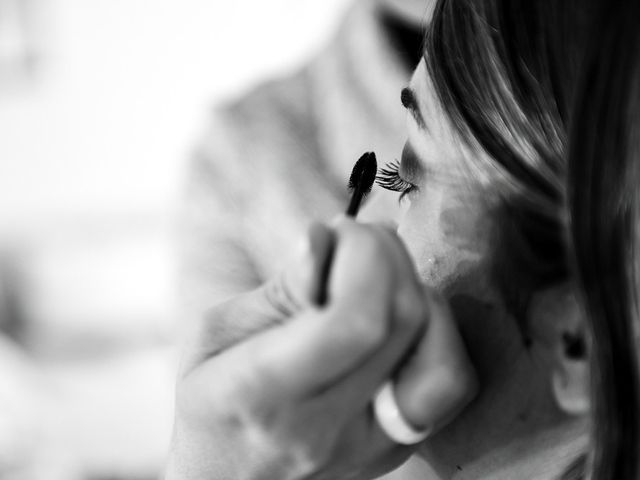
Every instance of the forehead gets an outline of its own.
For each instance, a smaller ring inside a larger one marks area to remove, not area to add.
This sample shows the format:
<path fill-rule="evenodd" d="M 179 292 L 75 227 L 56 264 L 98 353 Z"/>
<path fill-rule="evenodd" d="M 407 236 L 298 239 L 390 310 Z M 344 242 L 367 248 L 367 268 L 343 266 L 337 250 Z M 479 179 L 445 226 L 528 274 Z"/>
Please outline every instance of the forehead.
<path fill-rule="evenodd" d="M 480 146 L 471 136 L 467 135 L 463 137 L 441 105 L 436 89 L 424 59 L 422 59 L 414 71 L 409 86 L 413 92 L 419 110 L 424 120 L 424 125 L 420 126 L 409 114 L 407 124 L 410 143 L 416 151 L 426 153 L 421 158 L 430 169 L 451 175 L 455 178 L 464 176 L 467 180 L 486 188 L 490 187 L 494 189 L 501 183 L 508 180 L 496 163 Z"/>
<path fill-rule="evenodd" d="M 428 283 L 441 289 L 464 288 L 459 279 L 476 270 L 493 256 L 491 245 L 491 236 L 496 225 L 494 216 L 495 186 L 486 172 L 481 172 L 479 165 L 491 165 L 480 160 L 481 155 L 464 142 L 441 106 L 424 60 L 422 60 L 412 76 L 409 86 L 413 92 L 416 104 L 424 120 L 424 125 L 420 125 L 411 114 L 407 114 L 408 142 L 421 163 L 423 175 L 414 177 L 418 187 L 417 193 L 410 197 L 410 205 L 403 219 L 399 232 L 409 247 L 421 276 Z"/>
<path fill-rule="evenodd" d="M 407 115 L 407 126 L 410 145 L 417 154 L 425 169 L 435 173 L 459 176 L 466 169 L 465 154 L 460 140 L 447 116 L 440 105 L 424 59 L 423 59 L 416 68 L 412 76 L 409 86 L 412 92 L 418 111 L 424 122 L 418 122 L 412 114 Z"/>

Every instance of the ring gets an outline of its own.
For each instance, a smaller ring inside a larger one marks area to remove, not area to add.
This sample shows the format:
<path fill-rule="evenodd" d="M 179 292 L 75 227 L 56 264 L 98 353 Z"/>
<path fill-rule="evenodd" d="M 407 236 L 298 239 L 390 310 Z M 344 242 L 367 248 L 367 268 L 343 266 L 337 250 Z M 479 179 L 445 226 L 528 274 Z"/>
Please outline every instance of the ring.
<path fill-rule="evenodd" d="M 375 395 L 373 406 L 375 416 L 378 423 L 388 437 L 398 444 L 411 445 L 421 442 L 431 433 L 430 429 L 418 430 L 412 427 L 402 414 L 397 403 L 394 392 L 393 386 L 391 381 L 386 381 Z"/>

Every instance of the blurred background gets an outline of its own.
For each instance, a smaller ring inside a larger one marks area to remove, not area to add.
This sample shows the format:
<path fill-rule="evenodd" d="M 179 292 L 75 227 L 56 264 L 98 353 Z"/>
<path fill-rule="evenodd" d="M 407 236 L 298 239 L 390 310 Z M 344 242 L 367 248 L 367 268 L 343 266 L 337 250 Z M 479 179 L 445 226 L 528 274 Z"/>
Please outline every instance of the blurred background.
<path fill-rule="evenodd" d="M 188 157 L 214 103 L 240 94 L 263 79 L 293 71 L 328 39 L 350 0 L 64 0 L 0 0 L 0 478 L 14 480 L 151 479 L 160 473 L 170 434 L 178 333 L 181 319 L 176 292 L 174 217 Z"/>

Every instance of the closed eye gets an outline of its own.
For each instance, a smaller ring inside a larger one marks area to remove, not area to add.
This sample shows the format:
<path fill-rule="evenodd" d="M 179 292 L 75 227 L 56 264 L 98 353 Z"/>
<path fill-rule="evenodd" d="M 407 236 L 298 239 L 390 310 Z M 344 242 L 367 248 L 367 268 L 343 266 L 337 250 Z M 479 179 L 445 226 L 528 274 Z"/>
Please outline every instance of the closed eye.
<path fill-rule="evenodd" d="M 400 164 L 396 159 L 395 161 L 387 163 L 379 172 L 376 178 L 376 183 L 383 188 L 391 191 L 400 192 L 399 202 L 401 202 L 406 195 L 413 191 L 417 190 L 418 187 L 414 184 L 402 178 L 399 172 Z"/>

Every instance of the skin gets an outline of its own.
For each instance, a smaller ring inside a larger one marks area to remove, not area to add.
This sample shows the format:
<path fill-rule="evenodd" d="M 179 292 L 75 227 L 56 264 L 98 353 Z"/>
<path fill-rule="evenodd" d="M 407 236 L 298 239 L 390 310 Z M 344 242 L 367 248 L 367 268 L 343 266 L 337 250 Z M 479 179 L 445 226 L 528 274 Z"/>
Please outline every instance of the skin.
<path fill-rule="evenodd" d="M 262 287 L 216 307 L 201 321 L 186 349 L 177 388 L 175 425 L 166 479 L 178 479 L 371 479 L 400 466 L 411 454 L 418 453 L 430 467 L 421 472 L 414 468 L 401 480 L 465 478 L 474 479 L 555 479 L 576 455 L 585 449 L 588 415 L 574 397 L 586 396 L 584 368 L 566 364 L 558 338 L 565 329 L 581 325 L 574 302 L 566 301 L 565 286 L 534 293 L 530 312 L 519 323 L 507 310 L 489 272 L 504 250 L 492 240 L 502 224 L 495 208 L 501 200 L 492 195 L 502 180 L 489 159 L 463 146 L 440 111 L 423 61 L 417 68 L 411 83 L 417 109 L 408 118 L 409 139 L 403 155 L 400 176 L 418 187 L 406 198 L 404 215 L 397 232 L 385 226 L 363 224 L 344 219 L 311 232 L 306 253 L 280 275 Z M 399 409 L 410 424 L 434 432 L 423 444 L 406 447 L 393 443 L 372 417 L 370 405 L 379 386 L 392 378 Z M 318 306 L 314 300 L 326 261 L 331 261 L 327 305 Z M 525 323 L 534 342 L 527 348 L 517 325 Z M 572 405 L 573 417 L 561 406 Z"/>
<path fill-rule="evenodd" d="M 171 479 L 335 479 L 366 480 L 397 468 L 418 448 L 393 443 L 373 417 L 370 404 L 381 384 L 393 378 L 400 408 L 412 424 L 435 432 L 453 418 L 471 400 L 476 390 L 477 380 L 446 302 L 419 281 L 410 258 L 395 232 L 386 226 L 361 224 L 343 218 L 331 227 L 319 226 L 311 230 L 307 252 L 280 275 L 262 287 L 213 308 L 200 322 L 185 350 L 177 387 L 175 425 L 166 478 Z M 326 304 L 316 304 L 318 285 L 327 282 L 328 298 Z M 331 262 L 331 272 L 327 280 L 322 273 L 327 260 Z"/>
<path fill-rule="evenodd" d="M 492 195 L 500 186 L 500 176 L 484 153 L 465 146 L 456 135 L 439 106 L 423 59 L 413 74 L 410 86 L 418 108 L 407 116 L 408 139 L 399 171 L 400 177 L 418 187 L 403 199 L 404 213 L 398 231 L 410 251 L 422 279 L 447 297 L 480 379 L 481 393 L 463 413 L 420 448 L 420 455 L 437 471 L 440 478 L 554 478 L 586 444 L 587 415 L 569 416 L 558 407 L 550 379 L 558 366 L 556 346 L 559 327 L 568 315 L 563 315 L 559 296 L 550 296 L 541 315 L 539 307 L 535 317 L 524 319 L 533 341 L 527 349 L 515 318 L 506 308 L 500 292 L 490 276 L 491 268 L 503 252 L 493 239 L 500 226 L 500 219 L 495 208 L 501 200 Z"/>
<path fill-rule="evenodd" d="M 585 366 L 567 368 L 558 339 L 566 328 L 580 329 L 580 320 L 562 288 L 535 293 L 527 318 L 517 319 L 508 311 L 490 273 L 503 254 L 495 239 L 502 223 L 498 213 L 501 200 L 494 195 L 503 180 L 489 157 L 462 144 L 439 107 L 423 60 L 410 81 L 419 115 L 408 114 L 408 136 L 399 176 L 418 187 L 403 201 L 404 214 L 397 235 L 387 228 L 343 220 L 323 230 L 322 239 L 310 235 L 311 261 L 308 254 L 262 288 L 214 308 L 202 321 L 187 348 L 178 383 L 174 434 L 166 479 L 278 478 L 297 479 L 368 479 L 395 468 L 415 452 L 428 463 L 423 472 L 417 462 L 403 479 L 555 479 L 587 444 L 588 412 L 581 404 L 587 394 Z M 433 429 L 433 435 L 419 446 L 399 447 L 388 438 L 371 416 L 370 403 L 381 383 L 393 377 L 398 406 L 407 420 L 417 427 Z M 311 301 L 332 242 L 336 242 L 329 283 L 330 304 L 320 309 Z M 519 325 L 525 325 L 533 342 L 525 346 Z M 379 1 L 389 9 L 412 2 Z M 566 396 L 565 383 L 572 386 L 568 402 Z M 569 416 L 565 405 L 573 405 Z"/>

